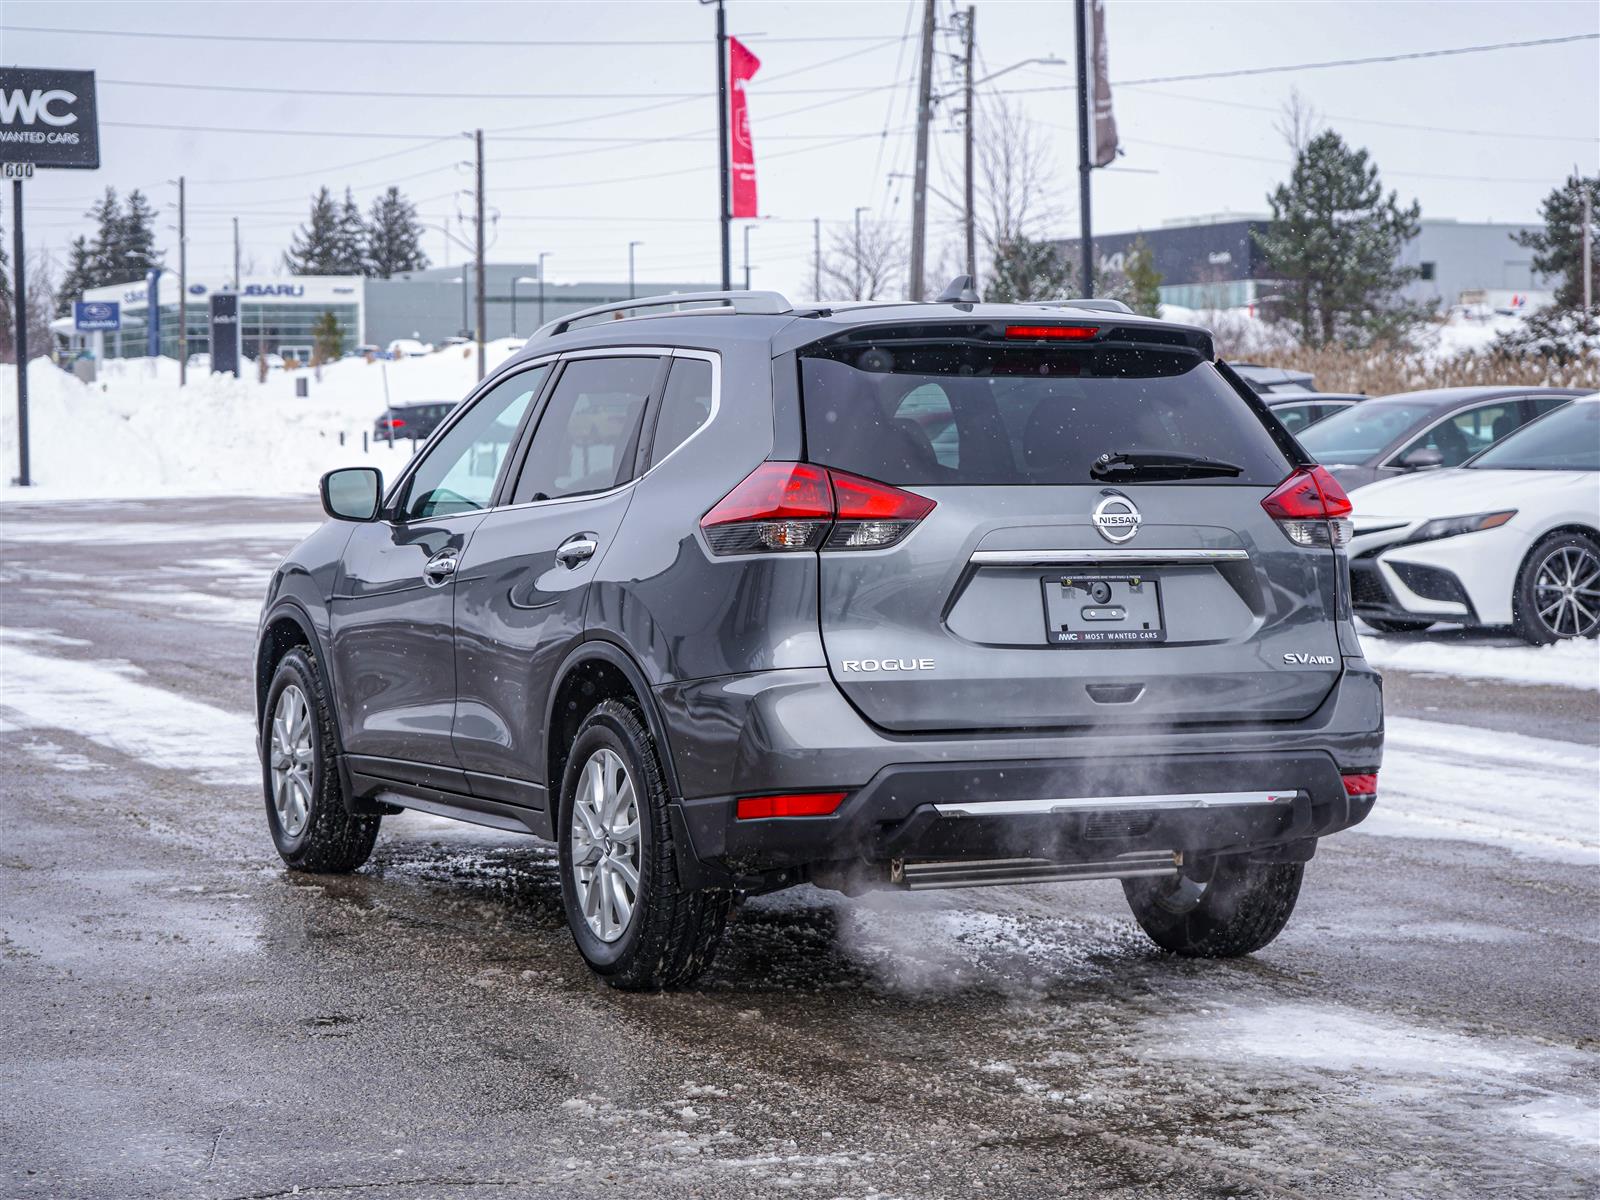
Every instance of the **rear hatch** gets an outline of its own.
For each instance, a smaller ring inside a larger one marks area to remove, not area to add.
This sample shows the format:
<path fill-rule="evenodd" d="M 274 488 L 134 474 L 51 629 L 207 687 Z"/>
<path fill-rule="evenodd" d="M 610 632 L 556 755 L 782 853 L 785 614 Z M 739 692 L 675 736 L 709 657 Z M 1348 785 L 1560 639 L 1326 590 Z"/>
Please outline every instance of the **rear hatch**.
<path fill-rule="evenodd" d="M 800 364 L 807 460 L 818 466 L 891 485 L 935 502 L 931 510 L 886 548 L 821 549 L 819 618 L 830 671 L 845 695 L 873 724 L 895 731 L 1050 729 L 1103 725 L 1281 721 L 1305 717 L 1327 696 L 1342 669 L 1335 620 L 1338 567 L 1331 522 L 1313 545 L 1296 544 L 1281 506 L 1262 507 L 1295 473 L 1288 443 L 1217 373 L 1203 333 L 1159 326 L 1116 325 L 1114 317 L 1101 324 L 906 326 L 862 329 L 805 349 Z"/>

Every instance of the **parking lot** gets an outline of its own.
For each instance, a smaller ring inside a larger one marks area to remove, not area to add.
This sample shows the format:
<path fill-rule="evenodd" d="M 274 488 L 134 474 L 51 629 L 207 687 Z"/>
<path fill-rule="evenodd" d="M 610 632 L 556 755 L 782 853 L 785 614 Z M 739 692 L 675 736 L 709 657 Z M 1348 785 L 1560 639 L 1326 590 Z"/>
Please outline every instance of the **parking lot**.
<path fill-rule="evenodd" d="M 552 848 L 531 839 L 409 814 L 387 819 L 371 864 L 352 877 L 286 873 L 264 827 L 248 675 L 258 602 L 269 567 L 319 514 L 301 500 L 164 501 L 5 506 L 0 712 L 0 1022 L 0 1192 L 7 1196 L 820 1196 L 1593 1196 L 1600 1187 L 1600 887 L 1595 786 L 1600 760 L 1600 692 L 1405 669 L 1387 673 L 1389 737 L 1378 810 L 1369 823 L 1322 844 L 1287 932 L 1251 959 L 1189 962 L 1157 953 L 1138 931 L 1114 882 L 846 899 L 807 888 L 744 903 L 712 971 L 691 991 L 624 995 L 592 980 L 565 931 Z"/>

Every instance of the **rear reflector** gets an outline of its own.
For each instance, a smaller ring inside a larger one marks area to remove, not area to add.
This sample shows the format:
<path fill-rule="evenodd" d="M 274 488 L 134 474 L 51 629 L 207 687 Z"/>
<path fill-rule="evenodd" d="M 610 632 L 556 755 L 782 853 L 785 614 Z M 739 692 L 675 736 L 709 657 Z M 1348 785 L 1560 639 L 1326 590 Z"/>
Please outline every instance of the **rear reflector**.
<path fill-rule="evenodd" d="M 1098 336 L 1100 331 L 1098 326 L 1068 325 L 1006 325 L 1004 336 L 1008 339 L 1044 339 L 1078 341 L 1091 340 Z"/>
<path fill-rule="evenodd" d="M 1351 502 L 1341 486 L 1324 467 L 1300 467 L 1261 502 L 1263 509 L 1274 518 L 1289 539 L 1299 545 L 1343 547 L 1349 543 L 1352 531 L 1348 518 L 1352 510 Z"/>
<path fill-rule="evenodd" d="M 1375 772 L 1368 774 L 1342 774 L 1342 781 L 1346 793 L 1350 798 L 1376 796 L 1378 776 Z"/>
<path fill-rule="evenodd" d="M 710 547 L 718 555 L 793 550 L 884 548 L 898 542 L 936 506 L 931 499 L 866 478 L 805 463 L 763 462 L 700 520 Z"/>
<path fill-rule="evenodd" d="M 762 819 L 784 817 L 828 816 L 835 812 L 846 796 L 846 792 L 825 792 L 739 798 L 736 803 L 737 819 Z"/>

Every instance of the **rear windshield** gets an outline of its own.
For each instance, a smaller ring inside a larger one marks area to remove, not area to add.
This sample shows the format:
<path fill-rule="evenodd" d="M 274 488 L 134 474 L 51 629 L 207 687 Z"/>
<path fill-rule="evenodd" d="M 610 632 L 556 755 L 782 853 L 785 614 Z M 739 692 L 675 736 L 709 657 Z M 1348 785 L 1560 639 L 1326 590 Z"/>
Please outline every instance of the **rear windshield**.
<path fill-rule="evenodd" d="M 1465 465 L 1472 468 L 1526 470 L 1600 471 L 1600 402 L 1586 401 L 1563 408 L 1527 426 L 1480 453 Z"/>
<path fill-rule="evenodd" d="M 1092 484 L 1090 467 L 1101 454 L 1177 453 L 1221 460 L 1242 468 L 1237 476 L 1204 479 L 1207 484 L 1276 485 L 1288 474 L 1289 464 L 1258 417 L 1210 364 L 1189 353 L 1140 348 L 1051 348 L 889 341 L 818 347 L 801 358 L 801 379 L 808 458 L 891 484 L 932 486 Z"/>
<path fill-rule="evenodd" d="M 1432 415 L 1444 411 L 1436 406 L 1405 401 L 1379 401 L 1364 402 L 1324 420 L 1299 435 L 1300 444 L 1319 462 L 1326 465 L 1364 463 L 1413 427 L 1425 423 Z"/>

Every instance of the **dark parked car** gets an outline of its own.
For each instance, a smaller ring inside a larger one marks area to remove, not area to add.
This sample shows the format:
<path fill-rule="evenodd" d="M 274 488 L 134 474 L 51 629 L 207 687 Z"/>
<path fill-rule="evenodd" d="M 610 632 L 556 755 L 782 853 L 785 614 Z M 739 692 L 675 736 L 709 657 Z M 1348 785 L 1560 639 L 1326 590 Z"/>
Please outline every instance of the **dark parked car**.
<path fill-rule="evenodd" d="M 1371 399 L 1322 421 L 1299 435 L 1302 446 L 1337 479 L 1347 492 L 1376 481 L 1413 471 L 1458 466 L 1530 421 L 1565 404 L 1586 390 L 1522 386 L 1518 387 L 1462 387 L 1404 393 Z"/>
<path fill-rule="evenodd" d="M 453 401 L 424 401 L 392 405 L 374 421 L 374 437 L 381 440 L 390 438 L 422 441 L 427 438 L 458 405 Z"/>
<path fill-rule="evenodd" d="M 1314 377 L 1311 373 L 1283 368 L 1269 367 L 1247 362 L 1238 362 L 1230 364 L 1238 375 L 1258 394 L 1269 395 L 1315 392 Z"/>
<path fill-rule="evenodd" d="M 408 807 L 556 840 L 567 922 L 590 967 L 619 987 L 658 987 L 690 980 L 709 962 L 734 898 L 808 882 L 845 891 L 1118 878 L 1139 925 L 1164 949 L 1205 958 L 1246 954 L 1273 940 L 1290 916 L 1317 839 L 1361 821 L 1375 802 L 1382 724 L 1379 679 L 1363 660 L 1344 589 L 1349 500 L 1216 354 L 1208 332 L 1101 309 L 960 303 L 956 285 L 937 303 L 794 307 L 773 292 L 660 297 L 563 317 L 487 378 L 387 489 L 371 467 L 331 471 L 322 482 L 328 521 L 273 574 L 259 632 L 256 677 L 267 822 L 280 855 L 295 870 L 352 871 L 368 858 L 383 815 Z M 650 313 L 689 303 L 722 311 Z"/>
<path fill-rule="evenodd" d="M 1306 428 L 1347 409 L 1367 399 L 1366 394 L 1348 393 L 1319 393 L 1299 394 L 1292 392 L 1271 393 L 1265 398 L 1269 408 L 1291 433 L 1297 434 Z"/>

